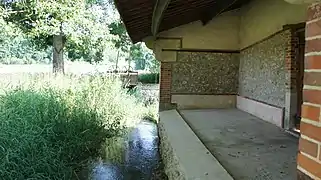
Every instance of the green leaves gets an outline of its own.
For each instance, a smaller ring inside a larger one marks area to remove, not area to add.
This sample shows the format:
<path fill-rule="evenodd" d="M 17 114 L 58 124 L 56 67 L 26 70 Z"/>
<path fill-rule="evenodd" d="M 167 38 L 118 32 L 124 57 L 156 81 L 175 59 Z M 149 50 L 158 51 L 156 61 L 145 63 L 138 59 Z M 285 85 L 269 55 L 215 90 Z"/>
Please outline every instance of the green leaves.
<path fill-rule="evenodd" d="M 48 37 L 59 34 L 60 34 L 62 30 L 64 34 L 68 35 L 70 32 L 68 28 L 64 30 L 62 27 L 64 23 L 71 24 L 75 23 L 73 17 L 77 17 L 80 12 L 79 10 L 84 6 L 81 0 L 74 1 L 72 0 L 25 0 L 23 1 L 11 1 L 2 5 L 5 9 L 5 13 L 4 17 L 6 21 L 11 22 L 15 24 L 22 29 L 23 32 L 34 39 L 37 42 L 35 43 L 47 46 L 51 45 Z M 45 49 L 47 47 L 41 47 Z"/>
<path fill-rule="evenodd" d="M 29 38 L 18 28 L 14 24 L 5 22 L 1 17 L 0 20 L 0 63 L 5 64 L 29 64 L 37 62 L 38 63 L 50 63 L 50 57 L 51 53 L 47 51 L 39 51 L 34 48 Z"/>
<path fill-rule="evenodd" d="M 63 33 L 65 40 L 65 51 L 69 59 L 73 61 L 86 61 L 92 63 L 100 62 L 108 60 L 115 61 L 115 57 L 113 57 L 117 50 L 121 50 L 120 55 L 122 59 L 128 58 L 135 62 L 137 69 L 157 69 L 157 63 L 151 51 L 144 45 L 140 43 L 134 45 L 131 41 L 124 24 L 119 18 L 116 11 L 113 7 L 112 0 L 8 0 L 0 2 L 0 21 L 2 16 L 4 20 L 3 23 L 7 23 L 15 27 L 15 31 L 2 31 L 6 33 L 13 33 L 7 36 L 12 39 L 16 32 L 20 33 L 23 41 L 28 41 L 28 47 L 34 46 L 41 51 L 51 48 L 53 43 L 52 36 Z M 0 32 L 0 46 L 2 45 L 8 47 L 8 44 L 1 44 L 3 41 L 10 42 L 4 33 Z M 0 29 L 10 27 L 4 24 Z"/>
<path fill-rule="evenodd" d="M 116 36 L 118 36 L 118 38 L 113 40 L 115 47 L 120 49 L 124 52 L 128 52 L 131 47 L 132 43 L 127 33 L 125 26 L 122 21 L 115 21 L 108 25 L 110 33 Z"/>
<path fill-rule="evenodd" d="M 106 50 L 111 38 L 109 32 L 106 28 L 108 25 L 108 18 L 105 14 L 106 5 L 104 0 L 27 0 L 19 1 L 13 0 L 15 1 L 2 1 L 3 15 L 6 21 L 14 23 L 28 36 L 32 39 L 34 44 L 40 49 L 46 49 L 52 45 L 52 39 L 53 35 L 63 34 L 66 38 L 67 52 L 69 57 L 73 60 L 81 59 L 89 62 L 100 61 L 103 59 L 102 54 Z"/>
<path fill-rule="evenodd" d="M 129 96 L 121 86 L 122 83 L 112 77 L 94 76 L 72 77 L 63 76 L 65 77 L 45 78 L 42 76 L 36 76 L 27 78 L 24 85 L 10 88 L 4 87 L 7 92 L 0 97 L 0 175 L 1 179 L 10 180 L 24 179 L 43 180 L 56 180 L 87 179 L 84 177 L 76 177 L 81 170 L 87 170 L 91 159 L 97 159 L 101 154 L 104 159 L 104 155 L 101 151 L 102 146 L 112 147 L 112 144 L 105 144 L 107 137 L 118 137 L 125 133 L 137 124 L 141 119 L 147 109 L 132 96 Z M 110 147 L 106 153 L 120 156 L 122 152 L 113 152 Z"/>
<path fill-rule="evenodd" d="M 135 62 L 136 70 L 149 70 L 153 72 L 158 72 L 159 70 L 159 64 L 157 60 L 155 58 L 151 50 L 148 49 L 143 43 L 139 43 L 133 44 L 132 43 L 129 37 L 124 24 L 120 21 L 115 21 L 108 26 L 111 34 L 112 34 L 118 37 L 117 38 L 112 40 L 113 41 L 116 48 L 121 49 L 124 53 L 128 53 L 131 60 Z"/>

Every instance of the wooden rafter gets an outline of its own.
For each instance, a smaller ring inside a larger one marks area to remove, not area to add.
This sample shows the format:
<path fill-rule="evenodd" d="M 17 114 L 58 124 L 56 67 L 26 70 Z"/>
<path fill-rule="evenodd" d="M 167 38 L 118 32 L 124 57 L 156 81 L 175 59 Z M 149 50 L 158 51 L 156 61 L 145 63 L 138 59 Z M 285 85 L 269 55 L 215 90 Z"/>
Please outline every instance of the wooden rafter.
<path fill-rule="evenodd" d="M 253 0 L 130 0 L 115 0 L 115 3 L 118 10 L 125 25 L 129 35 L 134 43 L 138 42 L 149 36 L 155 36 L 159 32 L 168 30 L 191 22 L 200 20 L 205 25 L 214 17 L 224 12 L 239 8 Z"/>
<path fill-rule="evenodd" d="M 151 26 L 152 33 L 155 37 L 158 32 L 159 27 L 163 16 L 163 14 L 167 8 L 171 0 L 157 0 L 157 1 L 154 8 L 152 20 L 152 28 Z"/>

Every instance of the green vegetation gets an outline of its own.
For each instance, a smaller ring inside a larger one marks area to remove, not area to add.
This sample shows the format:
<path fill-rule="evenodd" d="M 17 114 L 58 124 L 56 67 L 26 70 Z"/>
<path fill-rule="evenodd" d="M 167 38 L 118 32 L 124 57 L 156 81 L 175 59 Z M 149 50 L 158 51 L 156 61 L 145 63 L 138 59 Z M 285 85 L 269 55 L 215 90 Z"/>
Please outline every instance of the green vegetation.
<path fill-rule="evenodd" d="M 145 84 L 158 84 L 159 82 L 159 73 L 141 73 L 143 74 L 139 74 L 138 77 L 138 81 Z"/>
<path fill-rule="evenodd" d="M 100 150 L 109 141 L 105 138 L 114 138 L 119 137 L 125 133 L 146 115 L 152 116 L 150 110 L 145 107 L 133 96 L 128 95 L 121 87 L 121 83 L 116 79 L 100 76 L 68 76 L 43 79 L 43 77 L 37 78 L 32 78 L 27 82 L 17 85 L 6 86 L 0 97 L 0 177 L 7 180 L 20 179 L 77 179 L 79 172 L 87 166 L 90 159 L 93 159 L 102 154 Z"/>
<path fill-rule="evenodd" d="M 118 38 L 112 40 L 112 43 L 113 41 L 115 47 L 120 50 L 124 53 L 127 53 L 129 56 L 128 60 L 134 62 L 135 64 L 135 69 L 138 70 L 148 70 L 151 72 L 159 72 L 160 63 L 156 60 L 151 50 L 148 49 L 144 44 L 139 42 L 140 43 L 132 44 L 132 43 L 129 37 L 125 28 L 125 25 L 120 20 L 118 21 L 113 22 L 107 27 L 109 27 L 110 33 L 118 37 Z"/>
<path fill-rule="evenodd" d="M 0 64 L 26 64 L 43 63 L 47 64 L 51 62 L 52 55 L 51 54 L 50 48 L 40 51 L 36 48 L 33 45 L 29 38 L 19 29 L 11 23 L 7 23 L 4 19 L 0 18 Z"/>
<path fill-rule="evenodd" d="M 159 64 L 152 52 L 142 43 L 133 44 L 130 40 L 124 25 L 120 19 L 111 0 L 67 0 L 59 1 L 37 0 L 19 1 L 21 0 L 4 0 L 0 2 L 0 45 L 1 49 L 0 54 L 0 63 L 9 64 L 53 63 L 53 71 L 57 73 L 64 73 L 64 59 L 71 61 L 85 61 L 94 64 L 103 62 L 113 64 L 118 63 L 120 59 L 128 61 L 128 65 L 132 62 L 137 70 L 141 70 L 158 71 Z"/>
<path fill-rule="evenodd" d="M 112 161 L 119 161 L 122 153 L 122 136 L 141 120 L 146 119 L 153 121 L 157 119 L 157 100 L 150 97 L 138 90 L 131 95 L 121 88 L 121 83 L 113 77 L 106 77 L 102 75 L 64 75 L 64 60 L 73 61 L 84 61 L 93 64 L 103 63 L 111 66 L 118 63 L 120 59 L 131 65 L 135 65 L 135 70 L 144 70 L 154 73 L 140 76 L 141 82 L 148 83 L 153 83 L 158 80 L 159 63 L 155 58 L 152 52 L 142 43 L 132 44 L 124 26 L 120 20 L 110 0 L 14 0 L 2 0 L 0 4 L 0 64 L 53 64 L 53 70 L 55 74 L 47 73 L 36 76 L 29 74 L 2 74 L 0 80 L 0 179 L 12 180 L 17 179 L 47 180 L 76 179 L 87 166 L 90 161 L 98 157 L 102 157 Z"/>
<path fill-rule="evenodd" d="M 133 94 L 138 100 L 138 102 L 143 103 L 147 110 L 144 113 L 143 119 L 157 123 L 158 119 L 158 110 L 159 94 L 158 85 L 156 84 L 148 84 L 143 85 L 140 85 L 135 88 Z"/>
<path fill-rule="evenodd" d="M 64 54 L 64 48 L 67 47 L 67 53 L 69 58 L 73 60 L 78 59 L 82 59 L 89 62 L 99 62 L 103 60 L 103 50 L 107 47 L 107 43 L 110 37 L 109 32 L 104 30 L 108 25 L 108 21 L 107 16 L 104 16 L 104 8 L 106 4 L 98 0 L 92 0 L 88 1 L 78 0 L 51 1 L 41 0 L 31 0 L 25 1 L 10 0 L 1 2 L 1 14 L 4 20 L 13 24 L 23 32 L 35 46 L 38 50 L 45 50 L 52 46 L 53 54 L 54 72 L 64 72 L 63 60 Z"/>

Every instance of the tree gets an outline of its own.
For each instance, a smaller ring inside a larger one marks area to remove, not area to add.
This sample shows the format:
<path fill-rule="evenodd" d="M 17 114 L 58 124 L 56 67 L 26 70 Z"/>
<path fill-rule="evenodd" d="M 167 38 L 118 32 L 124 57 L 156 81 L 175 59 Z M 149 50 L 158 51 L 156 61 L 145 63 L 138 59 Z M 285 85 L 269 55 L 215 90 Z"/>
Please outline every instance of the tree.
<path fill-rule="evenodd" d="M 145 44 L 140 42 L 135 44 L 132 43 L 126 30 L 125 26 L 122 21 L 119 20 L 112 23 L 108 26 L 109 28 L 110 33 L 118 37 L 119 38 L 113 39 L 113 40 L 115 47 L 120 49 L 123 52 L 128 54 L 130 60 L 134 61 L 136 68 L 136 70 L 143 70 L 147 69 L 150 71 L 155 72 L 155 73 L 159 71 L 159 62 L 156 60 L 154 55 L 151 50 L 150 50 L 144 45 Z"/>
<path fill-rule="evenodd" d="M 68 57 L 72 60 L 83 60 L 91 63 L 96 62 L 100 62 L 103 60 L 106 49 L 111 46 L 113 37 L 106 28 L 109 23 L 109 19 L 105 12 L 105 7 L 100 4 L 96 5 L 92 5 L 87 8 L 86 14 L 84 14 L 84 18 L 80 19 L 82 22 L 77 25 L 80 26 L 74 29 L 73 35 L 70 39 L 66 44 L 67 49 L 68 53 Z"/>
<path fill-rule="evenodd" d="M 135 69 L 138 70 L 145 70 L 146 66 L 146 61 L 144 51 L 143 51 L 141 43 L 139 43 L 132 45 L 130 48 L 130 56 L 134 62 L 135 64 Z"/>
<path fill-rule="evenodd" d="M 146 62 L 146 66 L 150 72 L 155 73 L 159 73 L 160 69 L 160 61 L 158 61 L 155 57 L 155 56 L 151 50 L 147 50 L 147 53 L 145 55 Z"/>
<path fill-rule="evenodd" d="M 38 49 L 46 49 L 51 46 L 53 46 L 53 71 L 56 73 L 64 73 L 64 62 L 63 58 L 64 52 L 64 48 L 67 47 L 68 55 L 73 60 L 82 58 L 90 62 L 102 60 L 101 53 L 106 43 L 103 42 L 110 37 L 108 37 L 109 33 L 102 28 L 106 25 L 101 16 L 100 11 L 93 10 L 93 8 L 97 8 L 96 3 L 102 3 L 104 0 L 4 0 L 1 5 L 4 10 L 4 18 L 7 22 L 11 22 L 17 25 L 26 35 L 32 39 L 33 44 L 37 46 Z M 92 53 L 93 49 L 98 50 Z"/>
<path fill-rule="evenodd" d="M 43 63 L 49 63 L 51 55 L 48 51 L 50 49 L 43 51 L 38 51 L 32 44 L 29 38 L 17 27 L 11 23 L 7 23 L 0 15 L 0 63 L 5 64 L 20 64 Z"/>
<path fill-rule="evenodd" d="M 132 45 L 133 45 L 130 39 L 126 29 L 125 26 L 122 21 L 118 20 L 119 21 L 115 21 L 111 23 L 110 23 L 108 27 L 111 34 L 116 36 L 119 38 L 113 39 L 113 40 L 115 47 L 120 49 L 124 52 L 128 53 Z"/>

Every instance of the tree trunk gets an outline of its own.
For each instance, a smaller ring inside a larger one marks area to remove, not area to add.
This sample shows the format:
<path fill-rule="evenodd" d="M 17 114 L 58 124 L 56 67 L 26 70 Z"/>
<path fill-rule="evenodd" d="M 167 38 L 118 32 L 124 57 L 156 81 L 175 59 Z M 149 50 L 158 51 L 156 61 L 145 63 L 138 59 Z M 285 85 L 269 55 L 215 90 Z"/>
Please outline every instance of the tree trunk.
<path fill-rule="evenodd" d="M 64 39 L 63 35 L 54 35 L 53 38 L 53 73 L 57 74 L 58 73 L 64 74 L 64 66 L 63 51 L 65 43 L 64 44 Z"/>

